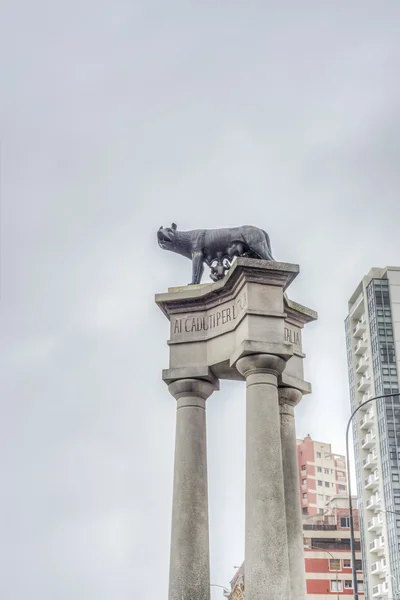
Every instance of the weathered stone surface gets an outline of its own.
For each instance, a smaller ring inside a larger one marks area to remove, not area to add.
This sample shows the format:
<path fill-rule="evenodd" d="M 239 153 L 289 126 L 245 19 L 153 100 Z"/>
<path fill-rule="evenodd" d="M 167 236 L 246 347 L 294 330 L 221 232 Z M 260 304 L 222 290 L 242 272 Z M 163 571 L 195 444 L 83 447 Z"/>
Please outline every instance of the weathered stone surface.
<path fill-rule="evenodd" d="M 246 420 L 246 600 L 304 600 L 304 568 L 301 530 L 299 488 L 297 481 L 297 460 L 293 408 L 302 395 L 311 392 L 311 385 L 304 380 L 303 367 L 304 356 L 302 334 L 304 325 L 318 318 L 315 312 L 288 299 L 284 291 L 300 271 L 297 265 L 244 258 L 238 258 L 224 279 L 215 283 L 171 288 L 167 294 L 157 294 L 156 302 L 170 321 L 169 368 L 163 371 L 163 378 L 178 401 L 170 578 L 170 600 L 209 600 L 209 568 L 205 402 L 209 394 L 219 387 L 219 379 L 246 380 L 247 413 Z"/>
<path fill-rule="evenodd" d="M 291 594 L 289 568 L 283 474 L 279 407 L 277 385 L 277 375 L 284 369 L 285 361 L 280 357 L 262 354 L 244 356 L 237 361 L 236 367 L 246 379 L 246 485 L 245 564 L 246 600 L 288 600 Z"/>
<path fill-rule="evenodd" d="M 306 593 L 306 585 L 304 567 L 304 555 L 301 504 L 297 457 L 296 438 L 294 408 L 300 401 L 302 397 L 301 391 L 293 388 L 283 387 L 278 389 L 280 407 L 282 458 L 287 530 L 287 542 L 290 572 L 291 594 L 292 600 L 304 600 Z"/>
<path fill-rule="evenodd" d="M 181 379 L 169 384 L 169 391 L 177 399 L 177 409 L 172 520 L 170 567 L 169 600 L 210 600 L 209 541 L 206 426 L 206 400 L 215 389 L 215 384 L 201 379 Z"/>

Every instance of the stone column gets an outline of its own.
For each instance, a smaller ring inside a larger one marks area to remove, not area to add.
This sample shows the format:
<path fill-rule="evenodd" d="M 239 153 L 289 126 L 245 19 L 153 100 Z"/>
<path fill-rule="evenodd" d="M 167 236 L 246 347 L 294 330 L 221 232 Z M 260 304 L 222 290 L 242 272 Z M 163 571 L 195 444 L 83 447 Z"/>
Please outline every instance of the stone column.
<path fill-rule="evenodd" d="M 169 384 L 168 389 L 177 401 L 177 409 L 172 522 L 170 564 L 169 600 L 209 600 L 210 596 L 208 501 L 206 433 L 206 400 L 216 388 L 214 384 L 204 380 L 187 378 L 175 381 Z"/>
<path fill-rule="evenodd" d="M 277 378 L 285 366 L 285 361 L 277 356 L 266 354 L 255 354 L 241 357 L 235 365 L 246 380 L 246 480 L 245 538 L 245 570 L 246 600 L 289 600 L 290 592 L 289 561 L 287 547 L 287 537 L 282 458 L 279 403 L 278 399 Z"/>
<path fill-rule="evenodd" d="M 278 391 L 279 397 L 281 421 L 281 434 L 284 484 L 287 530 L 287 541 L 288 547 L 292 600 L 304 600 L 306 596 L 306 589 L 302 519 L 300 489 L 298 470 L 294 408 L 302 397 L 302 392 L 294 388 L 286 387 L 280 387 Z"/>

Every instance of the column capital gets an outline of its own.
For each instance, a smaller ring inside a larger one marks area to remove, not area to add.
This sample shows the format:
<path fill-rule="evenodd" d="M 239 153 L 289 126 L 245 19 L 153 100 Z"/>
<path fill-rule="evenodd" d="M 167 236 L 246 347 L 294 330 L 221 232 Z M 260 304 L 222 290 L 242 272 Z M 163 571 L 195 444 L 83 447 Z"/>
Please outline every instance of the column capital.
<path fill-rule="evenodd" d="M 278 387 L 278 395 L 280 406 L 287 405 L 294 407 L 299 403 L 303 395 L 301 391 L 295 388 L 291 387 Z"/>
<path fill-rule="evenodd" d="M 180 379 L 173 382 L 168 385 L 169 392 L 178 400 L 183 397 L 194 397 L 201 398 L 206 401 L 218 387 L 216 384 L 202 379 L 188 378 L 186 379 Z"/>
<path fill-rule="evenodd" d="M 269 354 L 249 354 L 239 359 L 236 363 L 237 370 L 246 378 L 251 375 L 256 374 L 265 373 L 273 375 L 277 377 L 285 369 L 286 361 L 278 356 Z"/>

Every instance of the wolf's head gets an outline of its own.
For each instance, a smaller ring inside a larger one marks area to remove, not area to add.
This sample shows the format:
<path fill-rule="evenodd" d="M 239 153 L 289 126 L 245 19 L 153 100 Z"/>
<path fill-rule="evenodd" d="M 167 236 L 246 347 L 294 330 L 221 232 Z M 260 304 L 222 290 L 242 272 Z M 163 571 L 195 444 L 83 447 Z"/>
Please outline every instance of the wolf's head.
<path fill-rule="evenodd" d="M 170 227 L 165 228 L 161 226 L 158 231 L 157 234 L 158 245 L 163 249 L 173 251 L 175 250 L 176 242 L 176 237 L 177 225 L 173 222 Z"/>

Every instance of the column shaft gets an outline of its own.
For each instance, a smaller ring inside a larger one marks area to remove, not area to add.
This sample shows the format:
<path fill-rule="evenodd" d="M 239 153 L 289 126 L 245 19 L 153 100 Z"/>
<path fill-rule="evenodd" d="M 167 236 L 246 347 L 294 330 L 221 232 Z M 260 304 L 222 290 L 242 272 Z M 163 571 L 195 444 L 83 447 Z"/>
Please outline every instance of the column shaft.
<path fill-rule="evenodd" d="M 208 497 L 206 434 L 206 414 L 205 410 L 206 400 L 215 388 L 212 384 L 206 381 L 191 379 L 185 379 L 169 384 L 169 390 L 177 400 L 177 410 L 172 519 L 169 594 L 169 600 L 210 600 Z"/>
<path fill-rule="evenodd" d="M 288 600 L 290 593 L 289 564 L 287 546 L 286 515 L 284 501 L 284 492 L 277 378 L 278 373 L 283 370 L 285 363 L 282 359 L 271 355 L 249 355 L 238 360 L 237 367 L 246 379 L 246 470 L 245 578 L 246 600 Z"/>
<path fill-rule="evenodd" d="M 279 395 L 281 419 L 281 435 L 284 485 L 287 529 L 287 539 L 289 559 L 292 600 L 304 600 L 306 596 L 306 589 L 303 534 L 299 477 L 298 472 L 297 450 L 294 411 L 294 407 L 300 400 L 302 396 L 301 392 L 293 388 L 279 388 Z"/>

